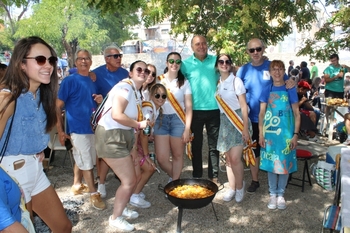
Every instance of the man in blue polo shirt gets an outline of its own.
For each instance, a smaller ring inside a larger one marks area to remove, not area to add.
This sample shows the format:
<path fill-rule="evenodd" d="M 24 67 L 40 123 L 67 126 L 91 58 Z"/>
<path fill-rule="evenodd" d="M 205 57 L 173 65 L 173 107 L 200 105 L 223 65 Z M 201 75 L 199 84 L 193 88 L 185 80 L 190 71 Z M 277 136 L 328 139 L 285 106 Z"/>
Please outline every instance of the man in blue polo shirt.
<path fill-rule="evenodd" d="M 106 64 L 100 66 L 92 71 L 92 72 L 96 74 L 96 79 L 95 83 L 98 94 L 101 94 L 103 98 L 106 97 L 107 93 L 120 81 L 125 78 L 129 77 L 129 72 L 125 69 L 121 67 L 123 54 L 120 53 L 120 49 L 115 46 L 107 46 L 104 51 L 104 57 Z M 99 180 L 98 187 L 98 191 L 101 195 L 103 199 L 106 195 L 105 179 L 109 169 L 108 165 L 101 159 L 97 158 L 96 164 L 98 173 Z"/>
<path fill-rule="evenodd" d="M 203 176 L 202 158 L 203 128 L 205 125 L 207 131 L 209 151 L 208 164 L 208 176 L 213 182 L 218 183 L 219 157 L 219 153 L 217 150 L 217 142 L 220 123 L 220 113 L 214 96 L 218 80 L 218 75 L 215 70 L 214 65 L 215 67 L 216 56 L 210 55 L 208 53 L 208 45 L 205 37 L 197 35 L 192 38 L 191 45 L 194 54 L 182 62 L 181 70 L 190 83 L 192 91 L 193 107 L 193 117 L 191 127 L 191 129 L 194 134 L 194 139 L 192 142 L 192 151 L 193 155 L 192 162 L 193 172 L 192 174 L 194 178 L 199 178 Z"/>

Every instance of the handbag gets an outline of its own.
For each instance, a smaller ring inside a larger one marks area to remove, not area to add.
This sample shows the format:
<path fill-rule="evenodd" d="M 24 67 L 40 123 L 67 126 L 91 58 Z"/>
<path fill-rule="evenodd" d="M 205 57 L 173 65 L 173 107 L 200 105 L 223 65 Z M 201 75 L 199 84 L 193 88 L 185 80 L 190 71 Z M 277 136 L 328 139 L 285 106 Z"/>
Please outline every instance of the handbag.
<path fill-rule="evenodd" d="M 335 186 L 335 175 L 336 171 L 335 164 L 328 163 L 324 161 L 318 161 L 317 165 L 316 163 L 311 165 L 312 169 L 312 173 L 316 179 L 316 183 L 326 190 L 333 191 Z"/>
<path fill-rule="evenodd" d="M 26 208 L 24 199 L 23 192 L 17 180 L 13 177 L 8 174 L 14 181 L 18 186 L 20 189 L 22 194 L 21 197 L 21 202 L 20 206 L 21 210 L 21 223 L 24 227 L 29 233 L 36 233 L 33 223 L 31 220 L 29 211 Z M 0 160 L 0 167 L 3 158 L 5 154 L 6 148 L 7 150 L 8 143 L 10 136 L 16 109 L 16 100 L 15 102 L 14 111 L 9 127 L 4 143 L 4 144 L 0 152 L 1 157 Z"/>

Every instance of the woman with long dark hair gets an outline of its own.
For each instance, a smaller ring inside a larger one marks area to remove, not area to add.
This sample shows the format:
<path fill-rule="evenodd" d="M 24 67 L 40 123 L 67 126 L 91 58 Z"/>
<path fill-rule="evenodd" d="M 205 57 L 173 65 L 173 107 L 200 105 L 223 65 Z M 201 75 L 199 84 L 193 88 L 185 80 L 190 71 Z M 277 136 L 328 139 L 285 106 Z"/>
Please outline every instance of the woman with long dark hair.
<path fill-rule="evenodd" d="M 160 166 L 169 176 L 169 181 L 179 179 L 183 168 L 183 158 L 185 146 L 190 140 L 191 136 L 190 129 L 192 118 L 192 91 L 189 83 L 180 70 L 182 60 L 180 54 L 176 52 L 172 52 L 167 55 L 166 64 L 166 68 L 163 75 L 159 76 L 157 80 L 167 88 L 167 99 L 162 108 L 163 110 L 163 114 L 162 118 L 158 117 L 154 127 L 154 134 L 156 158 Z M 172 159 L 170 161 L 170 155 L 172 155 Z"/>
<path fill-rule="evenodd" d="M 52 47 L 39 37 L 29 37 L 20 40 L 16 45 L 13 52 L 10 63 L 4 76 L 0 78 L 0 147 L 3 148 L 6 139 L 6 135 L 10 134 L 7 147 L 4 153 L 1 164 L 4 169 L 12 176 L 16 178 L 23 190 L 27 209 L 31 214 L 34 210 L 53 232 L 71 232 L 72 225 L 66 215 L 61 202 L 58 197 L 53 187 L 43 171 L 42 161 L 44 157 L 43 150 L 47 147 L 49 140 L 49 133 L 55 125 L 57 120 L 56 115 L 56 103 L 58 86 L 57 65 L 57 56 Z M 14 121 L 10 129 L 12 119 Z"/>

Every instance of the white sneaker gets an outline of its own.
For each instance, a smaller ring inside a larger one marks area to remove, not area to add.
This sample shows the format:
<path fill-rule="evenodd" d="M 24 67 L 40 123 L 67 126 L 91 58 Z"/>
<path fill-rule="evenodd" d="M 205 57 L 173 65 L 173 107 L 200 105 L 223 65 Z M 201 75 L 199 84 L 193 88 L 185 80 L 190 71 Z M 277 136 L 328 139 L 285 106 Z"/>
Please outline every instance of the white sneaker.
<path fill-rule="evenodd" d="M 133 210 L 131 210 L 126 207 L 125 207 L 122 213 L 122 216 L 130 219 L 135 219 L 139 216 L 138 212 L 137 212 Z"/>
<path fill-rule="evenodd" d="M 109 226 L 115 227 L 123 231 L 128 232 L 129 232 L 134 230 L 134 226 L 127 222 L 124 218 L 120 216 L 113 220 L 111 215 L 109 218 Z"/>
<path fill-rule="evenodd" d="M 235 199 L 237 203 L 241 202 L 243 200 L 245 192 L 245 183 L 243 180 L 243 184 L 242 189 L 239 190 L 237 188 L 236 191 Z"/>
<path fill-rule="evenodd" d="M 168 183 L 172 182 L 172 177 L 169 177 L 168 182 Z"/>
<path fill-rule="evenodd" d="M 141 191 L 138 195 L 143 199 L 145 199 L 145 194 L 142 192 Z"/>
<path fill-rule="evenodd" d="M 271 195 L 270 198 L 270 200 L 267 206 L 269 209 L 273 210 L 277 208 L 277 201 L 276 196 Z"/>
<path fill-rule="evenodd" d="M 98 192 L 99 192 L 101 197 L 101 198 L 105 198 L 106 196 L 106 188 L 105 184 L 100 184 L 99 182 L 98 187 L 97 193 Z"/>
<path fill-rule="evenodd" d="M 278 196 L 277 199 L 277 208 L 281 210 L 287 209 L 286 208 L 286 204 L 285 200 L 283 196 Z"/>
<path fill-rule="evenodd" d="M 145 200 L 138 195 L 140 194 L 132 194 L 130 198 L 129 204 L 130 204 L 136 207 L 143 208 L 149 208 L 151 205 L 151 203 Z"/>
<path fill-rule="evenodd" d="M 232 200 L 235 194 L 235 191 L 233 189 L 229 188 L 230 189 L 226 191 L 222 199 L 223 201 L 228 202 Z"/>

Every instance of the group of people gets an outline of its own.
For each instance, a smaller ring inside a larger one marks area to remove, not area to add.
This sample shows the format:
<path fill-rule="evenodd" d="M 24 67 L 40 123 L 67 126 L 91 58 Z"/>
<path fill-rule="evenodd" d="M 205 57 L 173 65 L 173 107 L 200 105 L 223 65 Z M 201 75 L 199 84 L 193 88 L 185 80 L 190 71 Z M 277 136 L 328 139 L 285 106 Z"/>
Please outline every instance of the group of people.
<path fill-rule="evenodd" d="M 129 232 L 135 228 L 125 218 L 134 219 L 138 217 L 138 212 L 127 208 L 127 203 L 142 208 L 148 208 L 151 204 L 145 200 L 146 196 L 142 189 L 157 168 L 154 161 L 149 156 L 148 141 L 154 139 L 156 159 L 161 169 L 169 176 L 168 182 L 179 179 L 183 168 L 185 148 L 192 158 L 192 177 L 203 178 L 203 162 L 202 151 L 204 126 L 208 137 L 208 178 L 219 185 L 219 153 L 226 153 L 229 190 L 224 194 L 223 201 L 231 201 L 234 197 L 237 203 L 244 199 L 245 192 L 254 193 L 259 187 L 259 169 L 267 171 L 270 195 L 269 209 L 286 209 L 286 203 L 283 197 L 288 179 L 288 174 L 297 171 L 295 150 L 300 126 L 300 115 L 295 81 L 288 78 L 283 62 L 278 60 L 270 62 L 263 56 L 266 46 L 260 39 L 254 38 L 247 43 L 247 51 L 252 61 L 244 65 L 235 73 L 232 59 L 229 54 L 209 55 L 205 36 L 195 35 L 191 42 L 193 55 L 184 61 L 178 52 L 170 52 L 165 60 L 166 68 L 162 75 L 157 75 L 155 66 L 139 60 L 131 63 L 129 72 L 121 67 L 122 55 L 117 47 L 107 47 L 104 52 L 105 64 L 90 72 L 92 57 L 89 51 L 80 48 L 75 55 L 76 73 L 65 78 L 58 89 L 57 54 L 47 43 L 38 37 L 31 37 L 20 40 L 14 50 L 8 70 L 0 80 L 1 89 L 0 96 L 0 131 L 1 137 L 0 144 L 4 149 L 1 164 L 5 172 L 1 176 L 9 174 L 17 179 L 24 192 L 26 206 L 30 213 L 34 211 L 44 220 L 53 232 L 71 232 L 72 226 L 55 191 L 43 171 L 42 161 L 49 138 L 48 133 L 56 126 L 61 144 L 68 140 L 72 141 L 75 164 L 73 184 L 70 191 L 75 195 L 89 193 L 91 206 L 101 211 L 107 207 L 103 199 L 106 195 L 105 179 L 110 167 L 121 182 L 116 191 L 113 212 L 109 219 L 109 225 Z M 243 177 L 243 163 L 241 159 L 244 148 L 250 141 L 256 142 L 252 150 L 256 158 L 255 164 L 250 164 L 252 181 L 247 189 Z M 97 127 L 94 132 L 90 125 L 90 116 L 102 102 L 104 107 Z M 3 227 L 18 227 L 18 209 L 11 206 L 6 210 L 12 220 Z M 93 169 L 96 164 L 99 180 L 97 189 L 95 188 Z M 0 204 L 9 206 L 8 202 L 4 201 Z"/>

